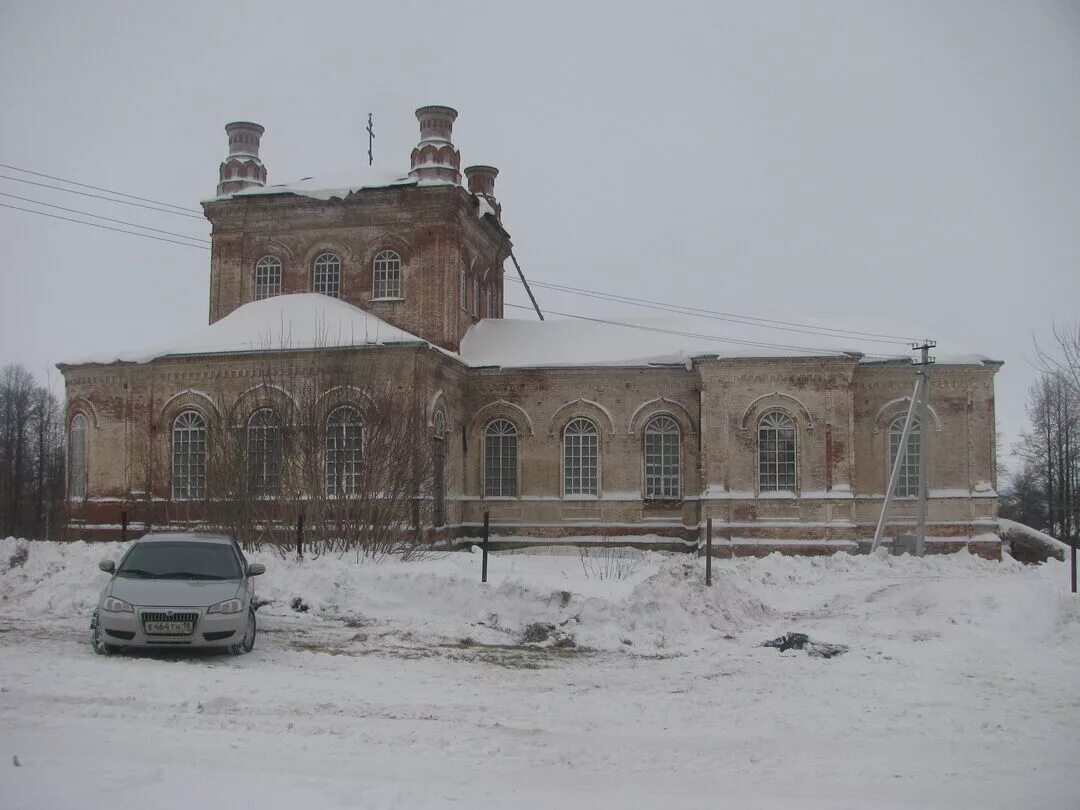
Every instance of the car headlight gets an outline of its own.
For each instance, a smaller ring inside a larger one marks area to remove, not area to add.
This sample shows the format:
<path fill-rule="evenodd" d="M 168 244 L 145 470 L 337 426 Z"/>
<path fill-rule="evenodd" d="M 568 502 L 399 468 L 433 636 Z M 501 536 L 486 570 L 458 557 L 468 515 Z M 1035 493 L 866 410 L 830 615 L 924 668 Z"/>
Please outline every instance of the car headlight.
<path fill-rule="evenodd" d="M 240 599 L 233 598 L 213 605 L 208 609 L 207 613 L 215 613 L 230 614 L 242 611 L 243 605 Z"/>
<path fill-rule="evenodd" d="M 133 612 L 133 606 L 129 603 L 123 600 L 113 597 L 107 597 L 103 604 L 102 609 L 109 612 Z"/>

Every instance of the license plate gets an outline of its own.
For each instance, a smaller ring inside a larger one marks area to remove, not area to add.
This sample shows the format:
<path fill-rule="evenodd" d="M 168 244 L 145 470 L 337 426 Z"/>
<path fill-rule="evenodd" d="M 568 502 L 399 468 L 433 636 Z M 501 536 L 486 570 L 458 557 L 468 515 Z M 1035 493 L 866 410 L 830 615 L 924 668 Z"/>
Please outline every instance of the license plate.
<path fill-rule="evenodd" d="M 193 626 L 191 622 L 168 621 L 147 621 L 145 624 L 145 631 L 149 634 L 174 635 L 190 635 L 193 630 Z"/>

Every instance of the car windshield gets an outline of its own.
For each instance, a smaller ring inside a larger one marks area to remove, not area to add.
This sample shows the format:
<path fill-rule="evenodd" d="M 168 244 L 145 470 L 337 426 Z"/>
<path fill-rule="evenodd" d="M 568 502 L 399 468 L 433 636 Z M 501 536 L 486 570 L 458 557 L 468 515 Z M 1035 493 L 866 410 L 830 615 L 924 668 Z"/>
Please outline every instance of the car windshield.
<path fill-rule="evenodd" d="M 242 578 L 242 572 L 237 555 L 231 546 L 225 544 L 184 541 L 156 541 L 135 544 L 123 560 L 117 572 L 118 576 L 134 578 L 211 580 L 229 580 Z"/>

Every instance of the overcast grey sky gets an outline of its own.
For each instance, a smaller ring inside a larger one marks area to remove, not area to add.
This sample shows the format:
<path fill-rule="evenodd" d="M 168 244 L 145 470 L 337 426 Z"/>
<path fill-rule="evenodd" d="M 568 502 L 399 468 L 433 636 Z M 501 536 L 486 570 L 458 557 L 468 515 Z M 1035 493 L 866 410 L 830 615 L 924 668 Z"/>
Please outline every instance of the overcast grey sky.
<path fill-rule="evenodd" d="M 1080 313 L 1080 6 L 1066 2 L 572 3 L 240 3 L 72 3 L 0 2 L 0 162 L 190 207 L 214 193 L 228 120 L 251 119 L 266 126 L 262 155 L 273 184 L 365 165 L 367 115 L 375 113 L 378 163 L 406 167 L 418 134 L 413 109 L 436 102 L 460 110 L 454 138 L 465 162 L 499 166 L 497 192 L 520 259 L 531 278 L 755 315 L 894 325 L 939 339 L 941 351 L 974 350 L 1007 361 L 998 379 L 998 414 L 1008 442 L 1023 426 L 1033 336 L 1047 337 L 1051 320 L 1074 320 Z M 208 253 L 0 208 L 0 363 L 22 362 L 42 379 L 56 362 L 119 347 L 156 344 L 206 323 Z M 111 204 L 0 179 L 0 191 L 197 236 L 209 233 L 205 222 Z M 573 313 L 640 318 L 640 310 L 539 291 L 542 306 Z M 524 304 L 521 290 L 509 284 L 507 300 Z"/>

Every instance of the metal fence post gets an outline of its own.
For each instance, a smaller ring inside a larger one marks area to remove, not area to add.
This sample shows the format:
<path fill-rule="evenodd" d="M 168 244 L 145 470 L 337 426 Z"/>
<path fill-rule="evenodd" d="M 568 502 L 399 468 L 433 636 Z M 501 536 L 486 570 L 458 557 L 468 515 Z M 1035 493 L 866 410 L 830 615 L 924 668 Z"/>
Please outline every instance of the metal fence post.
<path fill-rule="evenodd" d="M 305 517 L 303 511 L 300 511 L 298 516 L 296 538 L 297 558 L 300 562 L 303 558 L 303 544 L 304 522 Z"/>
<path fill-rule="evenodd" d="M 123 510 L 121 514 L 121 541 L 126 543 L 127 539 L 128 523 L 128 514 L 126 510 Z"/>
<path fill-rule="evenodd" d="M 706 571 L 705 582 L 706 586 L 711 586 L 712 582 L 712 540 L 713 536 L 712 519 L 710 516 L 706 523 Z"/>
<path fill-rule="evenodd" d="M 1077 540 L 1074 536 L 1071 543 L 1071 561 L 1072 565 L 1071 572 L 1071 590 L 1073 594 L 1077 594 Z"/>
<path fill-rule="evenodd" d="M 487 583 L 489 541 L 489 512 L 485 510 L 484 517 L 482 543 L 482 583 Z"/>

